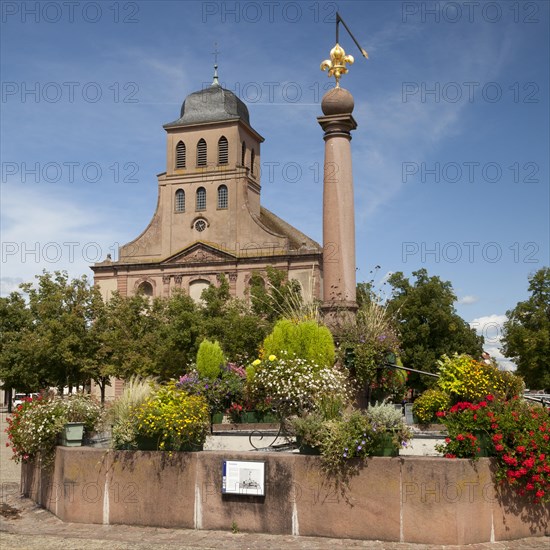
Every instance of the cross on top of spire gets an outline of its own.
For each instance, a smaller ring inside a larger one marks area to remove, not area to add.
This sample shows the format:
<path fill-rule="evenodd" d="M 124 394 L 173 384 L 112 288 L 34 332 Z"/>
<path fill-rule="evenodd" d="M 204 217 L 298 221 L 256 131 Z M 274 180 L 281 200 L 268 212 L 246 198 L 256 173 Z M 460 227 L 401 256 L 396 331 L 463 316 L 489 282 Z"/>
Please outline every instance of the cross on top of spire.
<path fill-rule="evenodd" d="M 212 85 L 219 85 L 217 68 L 218 70 L 218 56 L 221 52 L 218 50 L 218 46 L 216 41 L 214 44 L 214 50 L 211 55 L 214 55 L 214 75 Z"/>

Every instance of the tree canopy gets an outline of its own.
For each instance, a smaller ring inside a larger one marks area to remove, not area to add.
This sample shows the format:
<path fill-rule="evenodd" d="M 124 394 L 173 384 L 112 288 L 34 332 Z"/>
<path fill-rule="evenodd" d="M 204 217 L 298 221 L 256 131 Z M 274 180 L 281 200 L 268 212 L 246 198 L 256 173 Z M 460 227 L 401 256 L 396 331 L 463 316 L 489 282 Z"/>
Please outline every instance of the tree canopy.
<path fill-rule="evenodd" d="M 454 305 L 456 298 L 451 283 L 436 276 L 429 276 L 425 268 L 412 273 L 416 279 L 412 284 L 401 271 L 393 274 L 387 279 L 393 290 L 392 296 L 387 305 L 388 310 L 398 321 L 401 343 L 401 358 L 405 367 L 436 373 L 437 361 L 443 354 L 465 353 L 478 358 L 482 352 L 483 338 L 476 335 L 475 331 L 457 314 Z M 415 387 L 424 388 L 427 382 L 426 378 L 411 374 L 408 382 Z"/>
<path fill-rule="evenodd" d="M 154 376 L 164 380 L 181 375 L 195 359 L 200 342 L 206 338 L 220 341 L 227 359 L 233 361 L 256 357 L 259 346 L 271 328 L 271 322 L 253 312 L 244 301 L 231 298 L 227 283 L 222 276 L 219 287 L 210 287 L 203 292 L 203 304 L 197 304 L 184 292 L 177 292 L 168 298 L 150 298 L 141 294 L 125 298 L 116 293 L 105 303 L 97 287 L 92 286 L 85 276 L 70 280 L 66 272 L 44 273 L 36 277 L 37 281 L 20 285 L 21 291 L 0 299 L 0 328 L 2 332 L 0 347 L 0 378 L 4 388 L 30 392 L 49 387 L 81 386 L 95 380 L 103 392 L 111 376 L 127 379 L 133 375 Z"/>
<path fill-rule="evenodd" d="M 527 300 L 520 302 L 511 310 L 506 312 L 507 320 L 504 325 L 503 336 L 503 352 L 505 356 L 511 358 L 517 365 L 517 373 L 523 377 L 527 386 L 533 389 L 550 389 L 550 267 L 544 267 L 529 277 L 528 290 L 531 294 Z"/>

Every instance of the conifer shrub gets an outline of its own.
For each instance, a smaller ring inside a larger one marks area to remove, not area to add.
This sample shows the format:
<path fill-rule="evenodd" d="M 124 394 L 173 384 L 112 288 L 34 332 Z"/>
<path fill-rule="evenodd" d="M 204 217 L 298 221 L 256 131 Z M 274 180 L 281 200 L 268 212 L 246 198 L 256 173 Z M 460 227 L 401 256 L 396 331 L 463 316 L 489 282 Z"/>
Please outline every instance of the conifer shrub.
<path fill-rule="evenodd" d="M 216 379 L 221 374 L 221 368 L 226 362 L 223 352 L 218 341 L 213 342 L 206 339 L 200 344 L 197 354 L 197 358 L 196 362 L 197 370 L 200 376 L 212 379 Z"/>
<path fill-rule="evenodd" d="M 304 321 L 296 323 L 287 319 L 281 319 L 276 324 L 271 334 L 263 342 L 264 357 L 272 355 L 279 357 L 285 353 L 290 357 L 295 357 L 313 362 L 322 367 L 329 367 L 334 364 L 335 356 L 334 340 L 330 331 L 326 326 L 320 325 L 315 321 Z"/>

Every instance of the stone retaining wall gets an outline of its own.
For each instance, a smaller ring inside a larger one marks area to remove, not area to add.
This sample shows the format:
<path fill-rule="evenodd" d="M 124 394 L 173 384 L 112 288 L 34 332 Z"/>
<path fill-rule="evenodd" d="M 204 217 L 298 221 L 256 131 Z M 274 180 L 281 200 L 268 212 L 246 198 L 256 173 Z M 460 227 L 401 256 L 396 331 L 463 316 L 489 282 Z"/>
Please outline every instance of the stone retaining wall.
<path fill-rule="evenodd" d="M 76 448 L 58 447 L 54 468 L 41 469 L 39 463 L 23 465 L 21 491 L 66 522 L 230 530 L 234 523 L 240 531 L 448 545 L 456 545 L 550 535 L 550 510 L 548 506 L 536 506 L 511 495 L 495 494 L 490 458 L 476 462 L 429 457 L 371 458 L 351 480 L 348 490 L 337 489 L 320 471 L 320 458 L 289 453 L 246 453 L 224 452 L 172 453 L 133 451 L 114 451 L 84 447 Z M 264 497 L 221 494 L 223 460 L 260 460 L 266 462 L 266 488 Z"/>

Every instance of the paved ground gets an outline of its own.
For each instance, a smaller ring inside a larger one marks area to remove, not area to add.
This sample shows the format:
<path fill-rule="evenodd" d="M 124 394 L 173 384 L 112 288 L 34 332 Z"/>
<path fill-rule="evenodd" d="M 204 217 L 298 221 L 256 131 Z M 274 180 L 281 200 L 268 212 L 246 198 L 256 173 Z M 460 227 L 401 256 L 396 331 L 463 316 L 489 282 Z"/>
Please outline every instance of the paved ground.
<path fill-rule="evenodd" d="M 269 549 L 302 550 L 362 549 L 379 550 L 429 550 L 466 548 L 470 550 L 550 550 L 550 538 L 533 538 L 501 543 L 468 545 L 463 547 L 393 543 L 377 541 L 360 541 L 345 539 L 281 536 L 246 533 L 235 533 L 220 531 L 203 531 L 179 529 L 166 529 L 117 525 L 66 524 L 28 499 L 21 498 L 19 493 L 20 467 L 10 460 L 12 450 L 5 446 L 6 438 L 4 431 L 6 425 L 4 413 L 0 413 L 0 480 L 1 484 L 0 533 L 0 549 L 37 550 L 127 550 L 147 550 L 153 548 L 157 550 L 201 550 L 212 549 L 237 550 L 265 550 Z M 426 440 L 417 440 L 415 454 L 431 454 L 432 450 Z M 236 446 L 245 445 L 248 438 L 236 436 Z"/>

